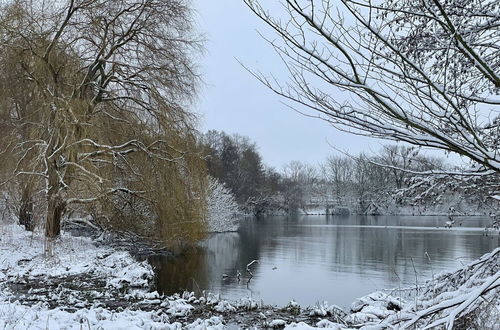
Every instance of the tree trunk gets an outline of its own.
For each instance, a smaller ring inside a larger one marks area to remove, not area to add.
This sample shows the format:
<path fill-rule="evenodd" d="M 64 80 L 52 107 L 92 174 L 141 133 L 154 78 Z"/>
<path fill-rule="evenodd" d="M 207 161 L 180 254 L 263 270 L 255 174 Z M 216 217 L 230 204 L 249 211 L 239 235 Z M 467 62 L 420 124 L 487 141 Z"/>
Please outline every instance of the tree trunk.
<path fill-rule="evenodd" d="M 60 235 L 60 227 L 61 219 L 65 210 L 65 204 L 59 196 L 55 196 L 49 199 L 45 229 L 45 239 L 44 252 L 45 256 L 50 257 L 54 256 L 53 250 L 54 242 L 56 238 Z"/>
<path fill-rule="evenodd" d="M 55 196 L 49 199 L 47 216 L 45 230 L 45 236 L 48 238 L 54 239 L 60 235 L 60 225 L 61 219 L 65 210 L 65 204 L 59 196 Z"/>
<path fill-rule="evenodd" d="M 45 228 L 45 237 L 51 240 L 53 240 L 60 235 L 60 224 L 62 216 L 65 210 L 66 205 L 61 196 L 60 177 L 58 174 L 58 166 L 55 160 L 47 161 L 48 167 L 47 171 L 48 173 L 48 177 L 47 206 L 47 210 Z M 55 159 L 57 159 L 56 155 Z"/>
<path fill-rule="evenodd" d="M 24 226 L 27 231 L 34 231 L 35 223 L 33 215 L 33 202 L 30 191 L 28 187 L 23 187 L 22 190 L 20 205 L 19 214 L 19 221 L 20 225 Z"/>

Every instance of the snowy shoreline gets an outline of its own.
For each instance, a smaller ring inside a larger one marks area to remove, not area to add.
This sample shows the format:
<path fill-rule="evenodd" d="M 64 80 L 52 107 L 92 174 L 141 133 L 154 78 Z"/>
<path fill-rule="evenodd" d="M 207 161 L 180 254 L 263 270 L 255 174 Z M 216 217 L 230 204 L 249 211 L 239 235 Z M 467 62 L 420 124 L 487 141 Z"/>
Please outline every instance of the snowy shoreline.
<path fill-rule="evenodd" d="M 471 280 L 466 275 L 454 276 L 473 266 L 434 276 L 443 279 L 452 278 L 457 287 L 450 286 L 438 295 L 435 287 L 444 285 L 437 281 L 420 287 L 420 293 L 412 296 L 415 288 L 402 291 L 375 292 L 354 301 L 349 311 L 324 303 L 304 308 L 293 302 L 282 308 L 269 306 L 248 298 L 243 298 L 236 302 L 229 302 L 209 293 L 197 298 L 192 292 L 165 297 L 151 291 L 151 283 L 154 275 L 152 267 L 148 263 L 136 261 L 128 252 L 109 247 L 95 246 L 93 239 L 63 234 L 56 244 L 55 257 L 47 259 L 42 256 L 43 236 L 25 231 L 17 225 L 2 225 L 0 229 L 0 328 L 17 329 L 79 329 L 84 328 L 129 329 L 225 329 L 228 325 L 233 328 L 254 326 L 260 328 L 284 328 L 297 329 L 328 328 L 345 329 L 366 326 L 388 325 L 392 322 L 407 322 L 422 309 L 429 308 L 434 303 L 443 303 L 460 297 L 485 283 L 494 275 L 500 273 L 500 248 L 493 251 L 487 259 L 489 273 L 480 274 Z M 488 296 L 494 295 L 498 290 L 500 280 L 494 280 Z"/>

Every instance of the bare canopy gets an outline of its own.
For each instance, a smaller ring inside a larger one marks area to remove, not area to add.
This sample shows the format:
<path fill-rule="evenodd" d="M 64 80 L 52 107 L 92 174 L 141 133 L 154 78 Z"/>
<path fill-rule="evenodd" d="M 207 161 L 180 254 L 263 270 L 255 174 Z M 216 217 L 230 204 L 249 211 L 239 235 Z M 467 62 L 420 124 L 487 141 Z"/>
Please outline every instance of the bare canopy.
<path fill-rule="evenodd" d="M 282 9 L 269 10 L 257 0 L 244 0 L 247 6 L 273 30 L 278 38 L 266 38 L 286 65 L 290 78 L 285 82 L 261 73 L 252 72 L 262 82 L 278 94 L 291 101 L 291 106 L 300 111 L 322 118 L 340 129 L 358 134 L 406 142 L 414 145 L 431 147 L 463 155 L 477 163 L 474 171 L 484 173 L 500 172 L 499 136 L 500 84 L 500 36 L 498 32 L 500 24 L 500 10 L 497 1 L 454 0 L 445 2 L 438 0 L 414 0 L 373 2 L 368 0 L 342 0 L 335 2 L 328 0 L 282 0 Z"/>

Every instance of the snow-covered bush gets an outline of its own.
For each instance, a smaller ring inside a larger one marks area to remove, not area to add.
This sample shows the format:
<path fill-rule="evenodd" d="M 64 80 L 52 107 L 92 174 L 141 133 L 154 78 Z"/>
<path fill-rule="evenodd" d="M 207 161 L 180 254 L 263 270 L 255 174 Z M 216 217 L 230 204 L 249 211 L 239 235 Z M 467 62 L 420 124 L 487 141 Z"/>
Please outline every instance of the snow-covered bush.
<path fill-rule="evenodd" d="M 208 213 L 207 218 L 209 232 L 219 232 L 236 231 L 239 226 L 239 222 L 238 218 L 241 213 L 237 204 L 234 196 L 230 189 L 213 177 L 209 177 L 208 208 Z"/>

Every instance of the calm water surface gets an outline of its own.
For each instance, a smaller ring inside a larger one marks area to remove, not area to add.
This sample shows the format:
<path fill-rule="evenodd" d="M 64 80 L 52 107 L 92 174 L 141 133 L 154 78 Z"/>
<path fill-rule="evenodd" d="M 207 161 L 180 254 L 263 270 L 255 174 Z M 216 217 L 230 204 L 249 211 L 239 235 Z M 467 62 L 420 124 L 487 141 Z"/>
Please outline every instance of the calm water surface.
<path fill-rule="evenodd" d="M 490 220 L 486 217 L 463 217 L 461 226 L 450 229 L 443 228 L 447 217 L 405 216 L 381 216 L 377 217 L 361 216 L 340 217 L 336 216 L 288 216 L 245 220 L 239 232 L 213 235 L 196 249 L 176 258 L 154 257 L 150 260 L 157 270 L 157 285 L 160 292 L 171 294 L 185 289 L 197 292 L 205 290 L 220 294 L 225 299 L 234 300 L 249 296 L 269 304 L 284 305 L 292 298 L 303 305 L 311 305 L 323 300 L 345 307 L 349 306 L 354 299 L 379 289 L 410 285 L 429 279 L 434 274 L 460 266 L 499 246 L 499 236 L 485 237 L 482 229 Z M 261 262 L 250 267 L 254 275 L 247 286 L 248 275 L 245 266 L 255 258 Z M 237 269 L 242 273 L 240 282 L 236 277 Z M 230 275 L 226 279 L 223 274 Z"/>

